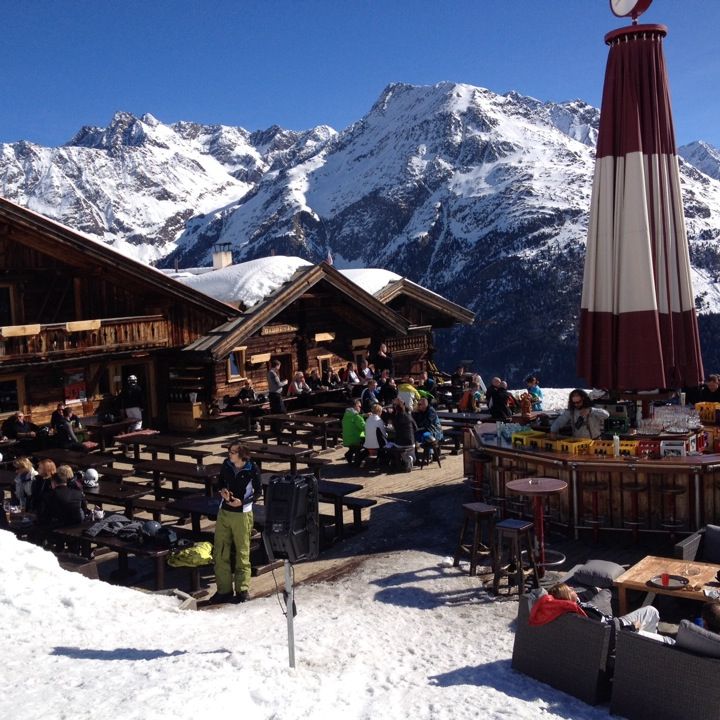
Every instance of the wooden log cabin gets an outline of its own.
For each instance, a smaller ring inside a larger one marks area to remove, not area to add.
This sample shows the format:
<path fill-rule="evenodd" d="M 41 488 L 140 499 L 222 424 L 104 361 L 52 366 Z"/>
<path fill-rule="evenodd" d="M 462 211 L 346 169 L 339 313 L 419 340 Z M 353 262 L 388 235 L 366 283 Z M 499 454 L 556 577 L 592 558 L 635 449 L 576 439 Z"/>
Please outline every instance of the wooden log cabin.
<path fill-rule="evenodd" d="M 240 314 L 236 309 L 185 286 L 103 244 L 0 197 L 0 421 L 20 408 L 37 424 L 45 424 L 58 402 L 69 401 L 78 415 L 94 414 L 104 402 L 110 406 L 128 375 L 135 374 L 146 394 L 146 415 L 149 420 L 164 417 L 168 383 L 167 373 L 172 353 Z"/>

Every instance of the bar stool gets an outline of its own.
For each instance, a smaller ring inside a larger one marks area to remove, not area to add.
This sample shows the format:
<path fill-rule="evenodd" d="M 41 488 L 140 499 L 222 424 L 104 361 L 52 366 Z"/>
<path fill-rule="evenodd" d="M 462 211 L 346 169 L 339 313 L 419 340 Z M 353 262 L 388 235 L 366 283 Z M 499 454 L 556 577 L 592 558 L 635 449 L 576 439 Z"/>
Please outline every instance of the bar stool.
<path fill-rule="evenodd" d="M 632 532 L 633 542 L 637 543 L 639 529 L 641 525 L 645 524 L 646 520 L 639 515 L 639 498 L 640 494 L 648 490 L 649 485 L 638 482 L 635 476 L 632 482 L 621 482 L 621 490 L 624 498 L 624 493 L 629 493 L 630 497 L 630 508 L 629 517 L 625 517 L 624 506 L 622 511 L 623 519 L 623 525 L 631 529 Z"/>
<path fill-rule="evenodd" d="M 469 575 L 476 575 L 479 555 L 493 555 L 494 531 L 494 525 L 497 514 L 498 508 L 481 502 L 462 504 L 464 516 L 458 544 L 453 559 L 453 566 L 458 567 L 461 556 L 468 556 L 470 560 Z M 471 522 L 473 530 L 472 540 L 470 544 L 465 543 L 465 535 Z M 489 546 L 482 543 L 482 527 L 488 523 L 487 535 Z"/>
<path fill-rule="evenodd" d="M 441 469 L 440 446 L 438 441 L 434 439 L 430 440 L 424 441 L 420 445 L 422 452 L 419 457 L 419 464 L 421 469 L 426 465 L 435 460 Z"/>
<path fill-rule="evenodd" d="M 603 517 L 599 513 L 599 499 L 600 493 L 607 493 L 609 486 L 608 482 L 598 478 L 596 473 L 593 473 L 592 479 L 581 479 L 580 496 L 581 505 L 580 516 L 583 517 L 585 523 L 590 526 L 592 532 L 593 542 L 597 543 L 599 539 L 599 528 L 602 522 Z M 591 509 L 589 518 L 584 516 L 584 506 L 583 497 L 585 493 L 589 493 L 591 498 Z M 608 502 L 610 498 L 606 495 Z"/>
<path fill-rule="evenodd" d="M 686 494 L 687 490 L 684 486 L 677 486 L 675 477 L 672 477 L 659 486 L 658 490 L 661 498 L 661 509 L 660 526 L 665 529 L 670 531 L 670 540 L 674 541 L 676 531 L 685 525 L 685 521 L 677 519 L 676 510 L 676 501 L 679 496 Z"/>
<path fill-rule="evenodd" d="M 533 523 L 525 520 L 507 519 L 495 524 L 495 547 L 493 589 L 495 595 L 499 595 L 499 585 L 501 577 L 508 577 L 508 595 L 513 578 L 519 594 L 523 595 L 525 588 L 525 572 L 523 558 L 523 554 L 527 555 L 530 577 L 533 587 L 538 588 L 540 584 L 540 578 L 533 553 L 532 542 Z M 504 562 L 506 550 L 508 554 L 508 563 Z"/>

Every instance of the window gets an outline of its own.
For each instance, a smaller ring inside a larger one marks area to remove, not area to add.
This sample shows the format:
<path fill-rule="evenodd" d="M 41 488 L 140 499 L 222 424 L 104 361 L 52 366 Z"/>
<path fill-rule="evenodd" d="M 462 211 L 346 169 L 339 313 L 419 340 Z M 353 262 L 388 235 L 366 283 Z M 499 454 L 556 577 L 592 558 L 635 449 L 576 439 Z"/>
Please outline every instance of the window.
<path fill-rule="evenodd" d="M 233 382 L 242 380 L 246 378 L 245 367 L 245 356 L 246 346 L 234 348 L 229 354 L 227 362 L 227 378 L 229 382 Z"/>
<path fill-rule="evenodd" d="M 331 353 L 326 355 L 317 355 L 318 368 L 321 374 L 330 368 L 333 355 L 332 357 Z"/>
<path fill-rule="evenodd" d="M 13 313 L 12 287 L 8 285 L 0 285 L 0 326 L 9 326 L 14 324 Z"/>
<path fill-rule="evenodd" d="M 5 413 L 11 413 L 21 409 L 24 402 L 21 380 L 19 376 L 15 377 L 9 377 L 0 378 L 0 414 Z"/>

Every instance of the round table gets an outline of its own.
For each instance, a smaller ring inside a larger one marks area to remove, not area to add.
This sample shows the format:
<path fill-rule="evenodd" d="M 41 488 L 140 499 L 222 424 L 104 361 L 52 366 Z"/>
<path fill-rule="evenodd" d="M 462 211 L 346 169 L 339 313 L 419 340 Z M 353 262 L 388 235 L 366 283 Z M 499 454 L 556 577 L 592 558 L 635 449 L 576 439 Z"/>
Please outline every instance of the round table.
<path fill-rule="evenodd" d="M 533 502 L 535 530 L 538 549 L 538 563 L 542 568 L 546 562 L 545 552 L 544 529 L 543 499 L 548 496 L 559 494 L 567 490 L 567 482 L 557 478 L 543 477 L 530 477 L 511 480 L 506 483 L 506 490 L 512 493 L 532 498 Z"/>

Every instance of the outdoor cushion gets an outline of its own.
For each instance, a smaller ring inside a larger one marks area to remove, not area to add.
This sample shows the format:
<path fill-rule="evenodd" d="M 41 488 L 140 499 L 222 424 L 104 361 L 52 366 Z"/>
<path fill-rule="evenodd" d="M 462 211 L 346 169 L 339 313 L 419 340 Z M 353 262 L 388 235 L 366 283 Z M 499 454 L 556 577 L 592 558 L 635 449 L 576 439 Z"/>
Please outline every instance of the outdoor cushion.
<path fill-rule="evenodd" d="M 720 564 L 720 526 L 708 524 L 705 529 L 702 551 L 702 561 L 710 563 Z"/>
<path fill-rule="evenodd" d="M 592 586 L 602 588 L 612 588 L 614 580 L 622 574 L 626 570 L 621 566 L 611 561 L 599 560 L 589 560 L 586 564 L 579 567 L 575 570 L 572 577 L 573 581 L 586 586 Z"/>
<path fill-rule="evenodd" d="M 682 620 L 677 634 L 676 643 L 677 647 L 686 650 L 709 657 L 720 658 L 720 635 L 700 627 L 687 620 Z"/>

